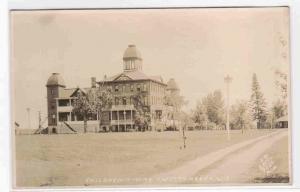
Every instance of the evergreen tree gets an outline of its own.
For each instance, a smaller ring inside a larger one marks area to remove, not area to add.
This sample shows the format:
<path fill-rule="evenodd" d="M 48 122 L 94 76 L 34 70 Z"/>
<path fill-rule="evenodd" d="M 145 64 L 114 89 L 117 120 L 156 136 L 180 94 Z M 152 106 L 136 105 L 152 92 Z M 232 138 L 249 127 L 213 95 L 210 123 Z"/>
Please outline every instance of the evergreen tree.
<path fill-rule="evenodd" d="M 266 106 L 266 102 L 264 98 L 262 91 L 261 93 L 259 82 L 258 82 L 256 74 L 254 72 L 252 79 L 252 92 L 250 101 L 250 105 L 252 117 L 253 120 L 257 122 L 257 127 L 258 129 L 263 128 L 264 124 L 266 121 L 267 117 Z"/>

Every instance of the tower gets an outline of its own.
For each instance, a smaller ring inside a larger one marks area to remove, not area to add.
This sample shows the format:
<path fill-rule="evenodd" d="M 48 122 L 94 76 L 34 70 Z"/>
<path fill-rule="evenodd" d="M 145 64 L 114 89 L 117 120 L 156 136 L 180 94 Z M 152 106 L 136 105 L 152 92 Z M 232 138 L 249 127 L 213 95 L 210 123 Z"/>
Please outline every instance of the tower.
<path fill-rule="evenodd" d="M 59 96 L 59 92 L 66 87 L 63 79 L 60 75 L 59 73 L 52 73 L 52 74 L 49 78 L 46 85 L 47 89 L 47 99 L 48 117 L 48 126 L 56 126 L 57 124 L 57 105 L 56 100 Z"/>
<path fill-rule="evenodd" d="M 171 94 L 179 94 L 180 89 L 179 88 L 174 78 L 172 78 L 167 82 L 167 86 L 166 90 Z"/>
<path fill-rule="evenodd" d="M 123 58 L 123 68 L 124 72 L 131 71 L 142 71 L 142 60 L 140 52 L 137 49 L 135 45 L 128 45 L 128 46 L 124 53 Z"/>

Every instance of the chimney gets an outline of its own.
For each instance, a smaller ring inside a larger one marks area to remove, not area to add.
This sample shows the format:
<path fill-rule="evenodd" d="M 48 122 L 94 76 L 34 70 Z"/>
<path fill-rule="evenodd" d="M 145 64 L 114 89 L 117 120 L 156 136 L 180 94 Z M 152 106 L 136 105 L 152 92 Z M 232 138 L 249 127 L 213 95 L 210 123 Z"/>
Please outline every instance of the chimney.
<path fill-rule="evenodd" d="M 92 88 L 96 88 L 96 77 L 91 77 L 91 86 Z"/>

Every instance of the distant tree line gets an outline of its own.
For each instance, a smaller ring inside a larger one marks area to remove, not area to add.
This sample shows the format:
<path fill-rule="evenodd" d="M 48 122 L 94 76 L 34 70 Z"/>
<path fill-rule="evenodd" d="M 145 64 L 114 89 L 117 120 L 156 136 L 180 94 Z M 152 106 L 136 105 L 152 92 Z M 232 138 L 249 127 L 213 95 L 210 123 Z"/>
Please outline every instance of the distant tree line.
<path fill-rule="evenodd" d="M 277 70 L 275 73 L 276 77 L 275 84 L 279 89 L 281 93 L 281 97 L 268 108 L 267 103 L 265 99 L 262 91 L 256 74 L 254 73 L 252 77 L 251 91 L 250 100 L 240 100 L 235 102 L 230 108 L 230 129 L 238 129 L 244 131 L 245 129 L 258 128 L 256 129 L 267 128 L 274 128 L 275 120 L 287 114 L 287 97 L 288 93 L 287 88 L 287 74 Z M 223 96 L 221 90 L 216 90 L 208 94 L 200 100 L 197 103 L 195 107 L 192 111 L 191 118 L 196 124 L 196 129 L 206 130 L 219 129 L 225 129 L 225 115 L 226 115 Z"/>

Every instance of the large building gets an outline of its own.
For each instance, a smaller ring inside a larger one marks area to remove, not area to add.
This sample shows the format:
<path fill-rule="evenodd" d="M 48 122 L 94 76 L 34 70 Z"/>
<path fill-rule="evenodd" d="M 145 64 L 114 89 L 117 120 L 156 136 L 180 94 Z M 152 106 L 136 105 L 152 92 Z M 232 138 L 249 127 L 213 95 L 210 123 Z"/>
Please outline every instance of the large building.
<path fill-rule="evenodd" d="M 165 105 L 164 99 L 167 94 L 174 94 L 178 93 L 179 89 L 174 79 L 170 79 L 166 84 L 160 76 L 148 76 L 143 71 L 143 60 L 140 53 L 137 49 L 135 45 L 129 45 L 125 51 L 123 57 L 123 72 L 111 77 L 105 77 L 100 81 L 96 81 L 95 77 L 91 77 L 91 86 L 87 88 L 67 88 L 61 75 L 57 73 L 53 73 L 47 81 L 48 123 L 48 133 L 83 132 L 83 117 L 72 112 L 72 105 L 79 91 L 85 94 L 91 89 L 104 88 L 110 90 L 113 96 L 112 107 L 106 110 L 101 119 L 101 125 L 99 125 L 98 114 L 88 116 L 88 132 L 111 131 L 119 132 L 134 131 L 148 131 L 163 130 L 170 126 L 175 125 L 171 106 Z M 150 125 L 143 130 L 135 125 L 136 110 L 131 97 L 143 91 L 143 103 L 148 108 L 150 115 Z"/>

